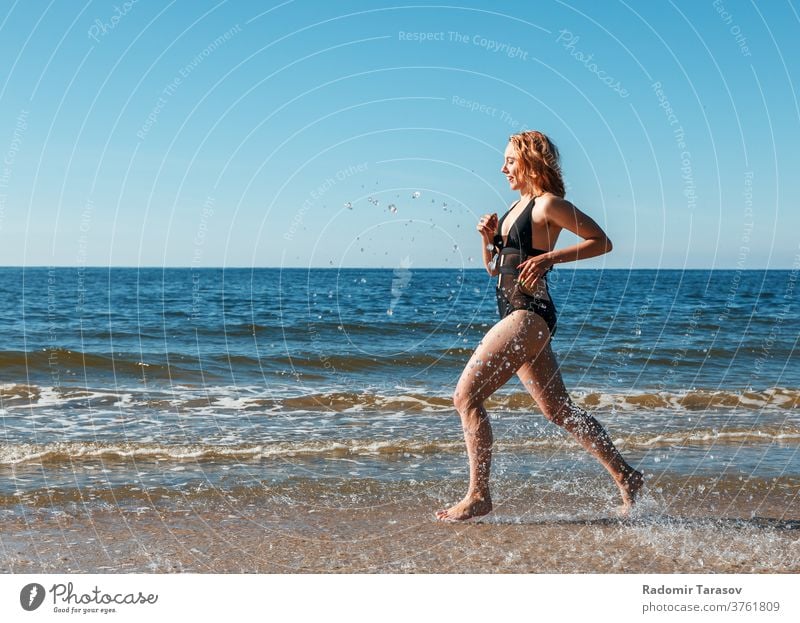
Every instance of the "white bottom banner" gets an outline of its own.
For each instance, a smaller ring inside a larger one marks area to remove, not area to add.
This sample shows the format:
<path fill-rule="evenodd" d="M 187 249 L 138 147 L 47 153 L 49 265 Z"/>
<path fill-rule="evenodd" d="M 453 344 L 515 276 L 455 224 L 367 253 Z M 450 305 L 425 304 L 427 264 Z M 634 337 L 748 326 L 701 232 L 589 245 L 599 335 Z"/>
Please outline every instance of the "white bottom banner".
<path fill-rule="evenodd" d="M 0 575 L 0 620 L 9 621 L 179 621 L 309 620 L 313 618 L 328 621 L 428 621 L 467 617 L 471 620 L 512 617 L 516 621 L 536 621 L 556 617 L 560 620 L 625 621 L 799 621 L 800 615 L 797 575 L 158 575 Z"/>

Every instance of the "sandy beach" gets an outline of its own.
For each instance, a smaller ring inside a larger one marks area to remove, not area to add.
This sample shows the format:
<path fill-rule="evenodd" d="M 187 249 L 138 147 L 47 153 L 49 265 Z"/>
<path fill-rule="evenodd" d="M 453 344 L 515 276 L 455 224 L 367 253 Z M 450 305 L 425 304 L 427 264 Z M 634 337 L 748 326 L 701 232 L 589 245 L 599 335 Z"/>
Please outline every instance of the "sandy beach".
<path fill-rule="evenodd" d="M 349 492 L 331 492 L 333 503 L 326 506 L 324 498 L 299 499 L 297 489 L 287 485 L 267 493 L 238 491 L 234 500 L 228 493 L 160 499 L 158 495 L 118 497 L 116 503 L 67 504 L 61 508 L 39 507 L 21 516 L 7 511 L 2 524 L 0 569 L 7 573 L 113 573 L 117 572 L 192 573 L 774 573 L 800 573 L 800 516 L 792 483 L 778 483 L 769 495 L 753 495 L 743 483 L 722 482 L 698 495 L 690 479 L 677 480 L 650 480 L 649 491 L 633 518 L 622 522 L 613 513 L 613 498 L 602 478 L 581 483 L 578 490 L 596 487 L 605 493 L 595 498 L 552 491 L 526 491 L 523 486 L 497 495 L 495 512 L 480 520 L 462 524 L 445 524 L 434 521 L 432 512 L 459 489 L 458 483 L 389 486 L 370 480 L 352 481 Z M 340 503 L 349 496 L 353 502 L 348 507 Z"/>

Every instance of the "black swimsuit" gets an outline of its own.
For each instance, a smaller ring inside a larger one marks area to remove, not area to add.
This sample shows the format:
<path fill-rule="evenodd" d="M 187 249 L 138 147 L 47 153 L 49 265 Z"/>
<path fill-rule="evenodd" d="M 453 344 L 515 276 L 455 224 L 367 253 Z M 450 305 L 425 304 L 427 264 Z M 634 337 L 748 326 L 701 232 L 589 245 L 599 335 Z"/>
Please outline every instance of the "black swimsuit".
<path fill-rule="evenodd" d="M 532 211 L 536 197 L 529 204 L 516 219 L 509 230 L 507 244 L 503 243 L 502 233 L 498 233 L 494 239 L 494 245 L 499 253 L 497 261 L 500 278 L 496 293 L 499 315 L 503 318 L 517 310 L 531 311 L 543 318 L 549 327 L 551 336 L 555 335 L 557 320 L 556 310 L 547 286 L 546 273 L 543 277 L 548 298 L 535 297 L 521 291 L 517 283 L 519 272 L 517 266 L 528 258 L 548 252 L 532 247 Z M 496 231 L 501 232 L 504 220 L 517 204 L 513 205 L 499 221 Z"/>

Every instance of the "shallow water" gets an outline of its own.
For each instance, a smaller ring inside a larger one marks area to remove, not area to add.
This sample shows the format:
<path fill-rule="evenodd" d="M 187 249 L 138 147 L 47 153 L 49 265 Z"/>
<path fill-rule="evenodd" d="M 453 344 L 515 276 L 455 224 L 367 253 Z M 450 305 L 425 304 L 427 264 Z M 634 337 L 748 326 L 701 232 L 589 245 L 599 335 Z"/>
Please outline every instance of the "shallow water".
<path fill-rule="evenodd" d="M 64 570 L 75 572 L 327 572 L 658 573 L 684 572 L 793 573 L 800 571 L 800 520 L 786 517 L 786 507 L 797 500 L 783 485 L 797 486 L 797 482 L 780 482 L 767 493 L 763 482 L 752 486 L 757 495 L 747 498 L 728 490 L 737 483 L 660 479 L 632 518 L 621 522 L 613 512 L 613 492 L 602 475 L 560 476 L 554 471 L 549 479 L 497 479 L 494 513 L 466 524 L 444 524 L 433 519 L 434 510 L 464 491 L 461 479 L 412 483 L 354 479 L 338 484 L 297 478 L 280 484 L 189 492 L 180 497 L 166 489 L 134 492 L 118 491 L 116 496 L 100 500 L 60 500 L 57 505 L 28 506 L 25 515 L 3 510 L 2 569 L 16 573 Z"/>

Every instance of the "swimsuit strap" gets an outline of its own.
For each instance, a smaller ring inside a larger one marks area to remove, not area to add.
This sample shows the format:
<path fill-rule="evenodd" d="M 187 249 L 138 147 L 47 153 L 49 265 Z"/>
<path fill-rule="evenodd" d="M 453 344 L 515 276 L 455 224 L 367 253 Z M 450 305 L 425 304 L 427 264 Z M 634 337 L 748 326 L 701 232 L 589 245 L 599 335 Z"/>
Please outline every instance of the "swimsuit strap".
<path fill-rule="evenodd" d="M 527 217 L 528 221 L 527 228 L 532 239 L 532 220 L 531 216 L 533 207 L 537 198 L 534 195 L 529 203 L 515 219 L 510 228 L 508 233 L 509 245 L 513 248 L 523 248 L 526 250 L 533 249 L 529 241 L 526 244 L 526 239 L 523 233 L 526 228 L 525 224 L 522 220 Z M 498 234 L 495 235 L 494 244 L 498 249 L 502 249 L 505 245 L 502 239 L 502 225 L 509 214 L 519 203 L 520 199 L 503 215 L 498 224 Z M 511 240 L 516 230 L 517 241 L 513 244 Z"/>
<path fill-rule="evenodd" d="M 494 238 L 494 246 L 498 249 L 502 249 L 504 245 L 503 242 L 502 230 L 502 226 L 506 218 L 511 211 L 518 205 L 521 200 L 517 200 L 503 215 L 498 222 L 497 229 L 497 233 Z"/>
<path fill-rule="evenodd" d="M 532 211 L 538 196 L 533 196 L 528 206 L 517 216 L 508 233 L 508 246 L 504 245 L 502 233 L 502 226 L 506 218 L 510 213 L 518 204 L 519 200 L 505 213 L 498 223 L 497 232 L 493 241 L 494 246 L 497 251 L 502 252 L 505 248 L 518 250 L 522 251 L 524 256 L 531 257 L 547 253 L 545 249 L 539 249 L 532 246 L 533 226 Z M 526 223 L 524 219 L 528 219 Z"/>

